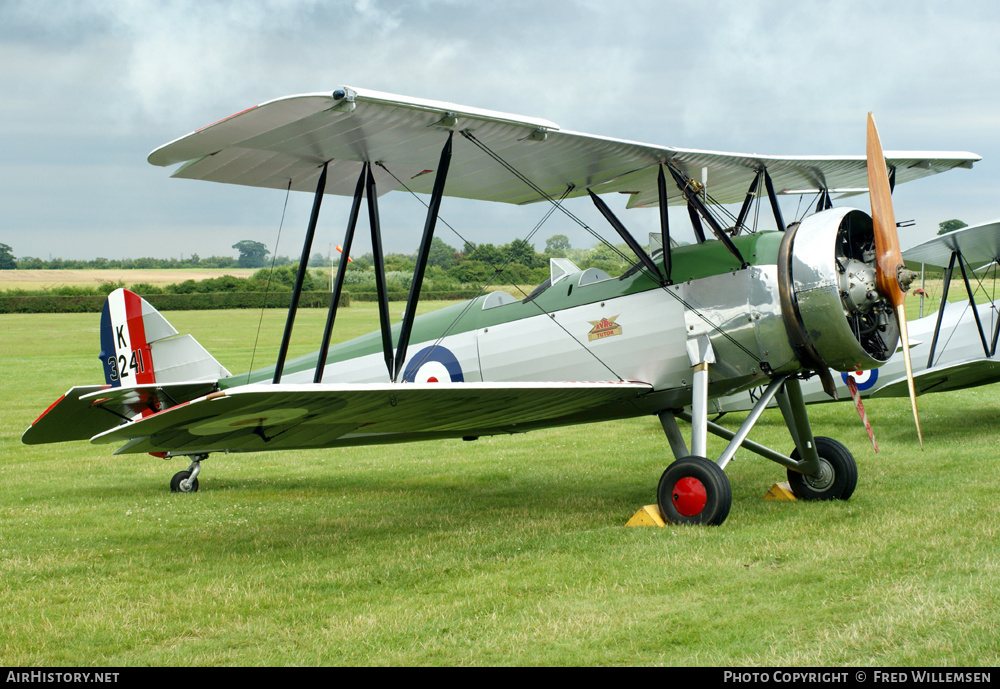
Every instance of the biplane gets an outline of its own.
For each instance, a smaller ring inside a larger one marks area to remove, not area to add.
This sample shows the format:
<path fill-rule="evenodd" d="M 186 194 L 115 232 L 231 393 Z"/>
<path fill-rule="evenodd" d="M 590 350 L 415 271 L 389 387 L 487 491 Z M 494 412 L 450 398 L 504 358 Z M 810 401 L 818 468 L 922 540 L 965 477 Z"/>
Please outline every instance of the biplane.
<path fill-rule="evenodd" d="M 962 152 L 883 152 L 871 116 L 865 156 L 766 156 L 665 147 L 567 131 L 546 120 L 345 87 L 328 92 L 279 98 L 241 112 L 157 148 L 147 158 L 154 166 L 177 166 L 174 177 L 313 193 L 313 204 L 281 344 L 273 367 L 232 376 L 191 337 L 181 337 L 144 299 L 123 289 L 110 295 L 102 317 L 101 352 L 105 384 L 73 387 L 25 431 L 24 443 L 82 440 L 119 446 L 115 453 L 147 453 L 191 461 L 170 483 L 173 491 L 197 491 L 201 463 L 212 453 L 318 448 L 519 433 L 536 429 L 648 415 L 658 416 L 675 458 L 658 481 L 657 501 L 666 521 L 719 525 L 731 511 L 732 493 L 724 468 L 741 446 L 782 465 L 796 494 L 803 499 L 848 499 L 857 484 L 857 464 L 844 444 L 812 433 L 799 381 L 817 374 L 834 393 L 831 372 L 875 368 L 887 362 L 905 331 L 900 313 L 905 284 L 890 196 L 893 186 L 956 168 L 970 168 L 980 156 Z M 442 203 L 452 197 L 547 208 L 575 219 L 566 200 L 588 196 L 632 252 L 634 264 L 619 277 L 552 258 L 549 278 L 522 299 L 497 291 L 416 318 L 416 305 Z M 317 353 L 289 360 L 286 355 L 323 197 L 329 193 L 353 198 L 341 247 L 349 257 L 359 217 L 366 208 L 373 250 L 380 315 L 378 332 L 330 346 L 348 261 L 340 261 Z M 427 196 L 413 279 L 402 320 L 390 323 L 378 199 L 391 190 Z M 763 385 L 765 392 L 719 458 L 707 458 L 709 400 Z M 786 455 L 747 438 L 756 420 L 772 398 L 781 406 L 794 449 Z M 604 197 L 627 195 L 626 208 L 659 208 L 660 233 L 648 248 L 635 239 Z M 816 193 L 818 212 L 786 227 L 778 200 L 780 194 Z M 675 247 L 667 207 L 686 205 L 697 242 Z M 831 195 L 870 193 L 874 212 L 832 206 Z M 774 232 L 755 225 L 751 210 L 770 207 Z M 876 288 L 857 290 L 851 281 L 859 274 Z M 739 214 L 723 220 L 724 205 L 741 205 Z M 676 419 L 691 423 L 690 447 Z"/>
<path fill-rule="evenodd" d="M 1000 333 L 1000 299 L 976 300 L 975 279 L 989 293 L 982 281 L 992 275 L 994 287 L 1000 265 L 1000 221 L 993 221 L 937 236 L 902 252 L 903 261 L 923 270 L 927 266 L 943 269 L 943 288 L 937 312 L 908 322 L 915 394 L 951 391 L 1000 382 L 1000 364 L 995 357 Z M 851 395 L 849 384 L 852 379 L 859 398 L 905 397 L 909 394 L 902 349 L 898 349 L 879 369 L 832 373 L 840 394 L 846 399 Z M 717 399 L 711 405 L 719 413 L 750 410 L 760 391 L 759 389 Z M 807 404 L 832 401 L 815 378 L 802 383 L 803 397 Z M 948 302 L 949 290 L 957 268 L 968 299 L 955 302 Z"/>

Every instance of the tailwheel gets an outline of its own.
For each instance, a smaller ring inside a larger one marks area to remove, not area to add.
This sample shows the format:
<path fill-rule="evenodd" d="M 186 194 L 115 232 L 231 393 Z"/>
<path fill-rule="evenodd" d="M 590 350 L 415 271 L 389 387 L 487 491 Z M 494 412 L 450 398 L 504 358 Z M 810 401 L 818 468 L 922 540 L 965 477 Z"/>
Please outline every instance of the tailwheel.
<path fill-rule="evenodd" d="M 820 459 L 820 470 L 816 474 L 806 475 L 789 469 L 787 473 L 789 483 L 796 497 L 805 500 L 847 500 L 854 493 L 858 476 L 856 463 L 852 454 L 842 443 L 828 437 L 818 436 L 813 439 Z M 790 456 L 797 461 L 801 458 L 797 449 Z"/>
<path fill-rule="evenodd" d="M 718 525 L 725 521 L 732 505 L 732 494 L 730 484 L 723 470 L 714 462 L 700 456 L 688 456 L 677 460 L 668 467 L 661 477 L 657 491 L 659 508 L 665 520 L 672 523 Z"/>
<path fill-rule="evenodd" d="M 198 454 L 190 457 L 192 461 L 188 469 L 176 473 L 172 478 L 170 484 L 170 488 L 172 492 L 192 493 L 197 492 L 199 487 L 198 476 L 201 470 L 201 462 L 208 458 L 208 454 Z"/>
<path fill-rule="evenodd" d="M 170 488 L 172 492 L 197 492 L 199 487 L 198 478 L 191 479 L 191 470 L 183 470 L 175 474 L 172 478 L 170 484 Z"/>

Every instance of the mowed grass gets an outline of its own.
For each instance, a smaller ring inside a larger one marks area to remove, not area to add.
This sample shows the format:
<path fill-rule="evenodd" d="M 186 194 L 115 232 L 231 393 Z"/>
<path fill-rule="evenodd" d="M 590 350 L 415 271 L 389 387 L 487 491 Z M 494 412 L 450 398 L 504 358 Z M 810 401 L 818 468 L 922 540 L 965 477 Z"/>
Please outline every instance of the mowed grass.
<path fill-rule="evenodd" d="M 926 450 L 917 447 L 907 400 L 872 400 L 866 405 L 882 452 L 875 456 L 850 404 L 811 407 L 814 430 L 844 441 L 859 459 L 859 488 L 848 503 L 764 502 L 763 493 L 785 470 L 742 451 L 726 470 L 733 484 L 733 510 L 721 528 L 624 528 L 639 507 L 655 502 L 655 485 L 671 456 L 655 417 L 479 440 L 245 455 L 213 455 L 204 465 L 198 494 L 170 494 L 168 478 L 188 464 L 140 455 L 111 456 L 106 447 L 83 442 L 31 447 L 20 444 L 21 432 L 71 384 L 100 382 L 97 315 L 0 315 L 0 450 L 0 665 L 711 665 L 988 666 L 997 665 L 1000 575 L 997 445 L 1000 395 L 996 386 L 920 398 Z M 180 332 L 190 332 L 235 373 L 249 366 L 260 312 L 166 312 Z M 338 316 L 338 339 L 374 328 L 376 305 L 357 303 Z M 254 365 L 271 365 L 285 314 L 267 311 Z M 325 313 L 302 311 L 292 354 L 315 350 Z M 751 437 L 787 451 L 791 443 L 778 412 L 767 412 Z M 727 415 L 721 423 L 735 429 L 740 419 Z"/>

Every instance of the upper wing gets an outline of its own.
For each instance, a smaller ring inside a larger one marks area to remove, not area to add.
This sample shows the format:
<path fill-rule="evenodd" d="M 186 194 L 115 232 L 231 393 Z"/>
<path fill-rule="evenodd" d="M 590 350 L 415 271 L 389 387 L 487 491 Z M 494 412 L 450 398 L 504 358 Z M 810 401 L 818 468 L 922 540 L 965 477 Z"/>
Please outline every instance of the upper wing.
<path fill-rule="evenodd" d="M 290 96 L 261 104 L 164 145 L 148 155 L 149 162 L 163 167 L 183 163 L 173 176 L 262 187 L 314 191 L 322 165 L 329 162 L 326 193 L 352 195 L 363 163 L 372 162 L 379 193 L 404 187 L 423 194 L 431 192 L 441 149 L 450 131 L 466 132 L 531 181 L 535 190 L 465 137 L 457 135 L 445 195 L 518 204 L 571 194 L 618 192 L 630 194 L 629 207 L 657 205 L 656 179 L 659 165 L 667 160 L 697 181 L 706 167 L 710 194 L 719 203 L 741 202 L 756 171 L 766 167 L 779 194 L 821 190 L 848 193 L 867 191 L 866 156 L 769 156 L 666 147 L 564 131 L 549 121 L 450 104 L 344 87 L 333 92 Z M 969 168 L 980 156 L 964 152 L 886 152 L 887 162 L 896 169 L 896 184 L 959 167 Z M 684 202 L 677 193 L 671 195 L 671 204 Z"/>
<path fill-rule="evenodd" d="M 1000 260 L 1000 220 L 964 228 L 938 236 L 902 252 L 905 261 L 943 267 L 948 267 L 953 251 L 960 251 L 968 263 L 980 265 Z"/>
<path fill-rule="evenodd" d="M 645 383 L 431 383 L 330 385 L 324 384 L 254 384 L 217 392 L 118 427 L 94 437 L 93 443 L 127 442 L 115 453 L 168 452 L 192 454 L 213 451 L 258 451 L 350 445 L 521 432 L 541 427 L 577 423 L 636 415 L 632 402 L 652 389 Z"/>

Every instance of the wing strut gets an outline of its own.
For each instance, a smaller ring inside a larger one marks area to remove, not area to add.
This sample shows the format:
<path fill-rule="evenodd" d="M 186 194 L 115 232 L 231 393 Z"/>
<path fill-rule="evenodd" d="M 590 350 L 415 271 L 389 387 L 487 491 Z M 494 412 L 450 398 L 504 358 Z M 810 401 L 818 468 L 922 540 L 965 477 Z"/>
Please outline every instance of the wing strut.
<path fill-rule="evenodd" d="M 990 350 L 988 356 L 992 358 L 996 353 L 998 342 L 998 338 L 1000 338 L 1000 317 L 998 317 L 994 326 L 993 336 L 992 337 Z M 994 273 L 994 282 L 996 278 L 996 273 Z M 996 272 L 996 266 L 993 267 Z M 993 317 L 997 317 L 995 313 Z"/>
<path fill-rule="evenodd" d="M 380 327 L 384 358 L 390 379 L 392 378 L 394 361 L 385 271 L 377 199 L 376 184 L 369 164 L 366 182 L 366 192 L 368 205 L 376 283 L 376 289 L 379 307 Z"/>
<path fill-rule="evenodd" d="M 706 239 L 700 217 L 694 206 L 690 203 L 687 204 L 687 209 L 692 226 L 696 239 L 699 244 L 704 242 Z"/>
<path fill-rule="evenodd" d="M 310 218 L 303 247 L 285 327 L 274 372 L 273 383 L 278 384 L 281 378 L 286 357 L 290 342 L 292 331 L 306 271 L 319 214 L 326 185 L 328 162 L 324 165 L 318 181 Z"/>
<path fill-rule="evenodd" d="M 745 199 L 734 226 L 734 231 L 738 234 L 741 230 L 743 226 L 750 208 L 751 204 L 756 197 L 760 180 L 763 170 L 759 169 L 756 174 L 747 191 Z"/>
<path fill-rule="evenodd" d="M 970 303 L 984 350 L 984 354 L 988 357 L 992 356 L 987 343 L 982 324 L 974 298 L 973 293 L 965 266 L 964 256 L 959 253 L 958 261 L 967 293 L 969 297 Z"/>
<path fill-rule="evenodd" d="M 691 181 L 686 179 L 672 166 L 668 164 L 670 170 L 678 187 L 688 202 L 693 221 L 695 216 L 691 208 L 693 207 L 706 221 L 715 236 L 738 261 L 744 268 L 748 265 L 741 253 L 731 240 L 729 236 L 718 223 L 705 206 L 692 186 Z"/>
<path fill-rule="evenodd" d="M 833 207 L 833 205 L 828 188 L 821 189 L 815 212 L 819 213 L 824 210 L 827 210 Z"/>
<path fill-rule="evenodd" d="M 949 264 L 943 276 L 943 291 L 941 301 L 930 348 L 927 364 L 928 369 L 932 367 L 933 363 L 933 359 L 940 331 L 947 299 L 950 283 L 956 259 L 959 255 L 957 251 L 953 251 L 950 258 Z"/>
<path fill-rule="evenodd" d="M 950 282 L 953 274 L 954 265 L 957 261 L 961 272 L 984 351 L 985 356 L 990 358 L 995 355 L 998 337 L 1000 333 L 1000 319 L 998 319 L 992 338 L 992 342 L 988 344 L 965 266 L 966 262 L 960 249 L 956 248 L 952 252 L 949 264 L 944 274 L 942 297 L 936 322 L 929 353 L 927 368 L 931 368 L 939 336 L 948 295 Z"/>
<path fill-rule="evenodd" d="M 666 185 L 665 176 L 662 165 L 660 165 L 658 173 L 657 182 L 661 236 L 662 255 L 664 264 L 666 285 L 672 284 L 671 276 L 672 266 L 672 248 L 670 244 L 669 221 L 667 189 Z"/>
<path fill-rule="evenodd" d="M 587 191 L 597 208 L 643 264 L 658 280 L 661 285 L 665 284 L 663 273 L 646 252 L 638 243 L 603 200 L 591 191 Z"/>
<path fill-rule="evenodd" d="M 772 209 L 778 231 L 784 232 L 786 228 L 770 175 L 764 167 L 763 169 L 765 186 Z"/>
<path fill-rule="evenodd" d="M 1000 318 L 997 318 L 994 328 L 989 355 L 991 358 L 995 356 L 997 348 L 998 342 L 998 337 L 1000 337 Z"/>
<path fill-rule="evenodd" d="M 392 382 L 396 381 L 403 367 L 414 320 L 422 282 L 429 256 L 434 231 L 437 221 L 445 184 L 451 161 L 454 132 L 450 132 L 446 143 L 442 151 L 427 213 L 423 235 L 417 256 L 406 307 L 403 317 L 396 353 Z"/>
<path fill-rule="evenodd" d="M 334 323 L 339 305 L 346 274 L 354 234 L 365 189 L 369 166 L 367 162 L 363 164 L 356 187 L 344 240 L 336 278 L 332 291 L 330 304 L 322 341 L 318 354 L 317 365 L 314 377 L 314 383 L 321 382 L 323 375 Z"/>

